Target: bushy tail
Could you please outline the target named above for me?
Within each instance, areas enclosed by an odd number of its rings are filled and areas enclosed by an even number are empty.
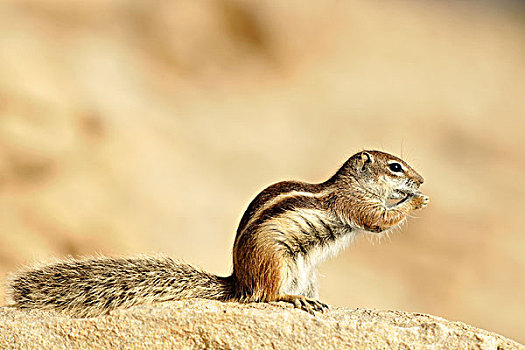
[[[103,314],[113,309],[145,303],[192,298],[202,298],[218,300],[226,300],[231,298],[233,294],[232,277],[220,277],[201,271],[190,265],[178,263],[166,257],[109,258],[105,257],[66,261],[24,271],[13,276],[8,283],[8,298],[12,305],[20,308],[51,309],[62,311],[76,317],[88,317]]]

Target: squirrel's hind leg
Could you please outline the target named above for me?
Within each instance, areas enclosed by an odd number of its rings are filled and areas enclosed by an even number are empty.
[[[277,297],[276,301],[281,301],[288,302],[294,305],[295,307],[305,311],[315,316],[315,311],[319,311],[323,312],[330,307],[328,305],[318,300],[310,298],[300,295],[295,295],[287,294],[285,295],[281,295]]]

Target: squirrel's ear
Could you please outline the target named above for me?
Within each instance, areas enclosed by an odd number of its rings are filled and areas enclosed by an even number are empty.
[[[361,152],[360,155],[358,163],[359,163],[359,168],[362,170],[367,166],[374,163],[374,158],[370,153],[366,152]]]

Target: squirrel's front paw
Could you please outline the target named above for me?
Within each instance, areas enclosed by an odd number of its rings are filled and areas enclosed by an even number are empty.
[[[418,192],[414,194],[412,199],[411,201],[413,210],[421,209],[425,207],[426,207],[430,200],[429,197],[420,192]]]

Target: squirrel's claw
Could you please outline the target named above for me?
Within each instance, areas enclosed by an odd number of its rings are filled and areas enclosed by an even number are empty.
[[[300,309],[309,313],[315,316],[315,311],[323,312],[330,307],[326,304],[321,302],[315,299],[308,298],[304,296],[298,295],[284,295],[279,297],[277,301],[282,301],[292,303],[294,307]]]

